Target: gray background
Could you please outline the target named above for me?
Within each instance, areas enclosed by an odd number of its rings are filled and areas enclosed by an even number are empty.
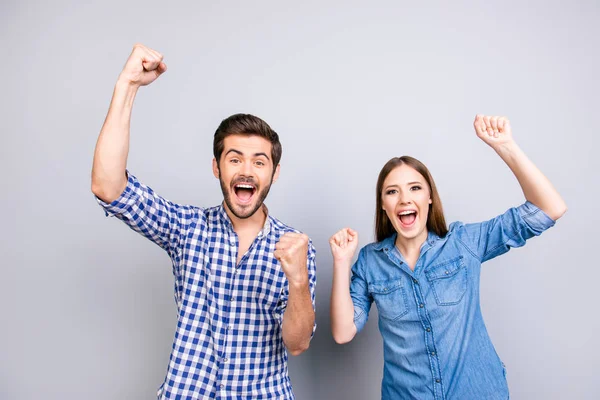
[[[429,165],[441,193],[447,220],[481,221],[523,201],[519,186],[504,163],[474,133],[471,125],[475,113],[508,115],[518,143],[558,188],[570,208],[566,216],[540,238],[485,265],[482,280],[482,305],[490,336],[507,367],[512,399],[599,399],[598,309],[597,210],[599,160],[594,155],[598,144],[600,4],[590,1],[482,4],[455,2],[304,2],[300,5],[277,2],[121,2],[110,0],[88,3],[2,0],[0,6],[1,94],[0,98],[2,191],[0,307],[0,399],[152,399],[165,374],[176,321],[170,261],[165,253],[115,220],[105,218],[89,190],[93,151],[118,75],[135,41],[161,51],[170,70],[150,87],[140,89],[134,110],[129,168],[144,182],[172,201],[208,206],[218,204],[223,196],[211,172],[212,136],[221,119],[240,111],[262,116],[281,135],[284,148],[280,178],[266,201],[273,215],[311,235],[318,251],[317,332],[309,351],[289,362],[297,399],[378,399],[382,372],[382,347],[374,312],[365,330],[349,345],[337,346],[330,335],[329,312],[331,261],[327,238],[345,225],[359,230],[361,246],[373,240],[374,188],[378,171],[389,158],[409,153]]]

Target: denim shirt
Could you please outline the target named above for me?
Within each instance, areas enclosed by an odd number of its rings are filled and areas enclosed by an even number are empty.
[[[479,294],[481,263],[507,252],[510,248],[523,246],[527,240],[554,225],[554,221],[532,203],[528,202],[488,221],[470,224],[456,222],[450,225],[449,232],[443,238],[429,232],[413,271],[409,267],[395,246],[396,234],[379,242],[370,244],[361,249],[358,259],[352,268],[351,295],[354,306],[354,321],[358,332],[364,327],[373,301],[375,301],[379,316],[379,328],[384,342],[384,369],[382,387],[382,399],[478,399],[507,399],[509,395],[504,366],[491,343],[481,314]]]

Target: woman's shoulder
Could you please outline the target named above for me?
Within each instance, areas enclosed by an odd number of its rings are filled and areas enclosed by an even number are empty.
[[[375,241],[368,244],[364,246],[360,249],[360,253],[367,254],[380,251],[385,251],[386,249],[394,246],[395,239],[395,235],[393,235],[381,241]]]

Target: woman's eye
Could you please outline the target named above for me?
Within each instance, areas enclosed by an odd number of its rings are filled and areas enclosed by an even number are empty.
[[[397,190],[393,189],[391,189],[385,192],[386,195],[391,195],[397,193]]]
[[[421,190],[421,187],[419,186],[415,186],[411,187],[411,190]]]

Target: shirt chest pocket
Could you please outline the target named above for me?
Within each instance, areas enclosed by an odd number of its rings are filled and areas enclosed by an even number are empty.
[[[371,296],[372,296],[376,303],[379,315],[382,318],[390,320],[396,320],[405,315],[408,311],[406,295],[405,290],[402,284],[402,279],[396,280],[372,282],[368,285],[368,289]]]
[[[431,286],[437,305],[444,306],[455,305],[461,302],[467,289],[468,276],[467,275],[467,269],[464,263],[462,255],[459,257],[440,263],[430,268],[426,271],[426,276]]]

